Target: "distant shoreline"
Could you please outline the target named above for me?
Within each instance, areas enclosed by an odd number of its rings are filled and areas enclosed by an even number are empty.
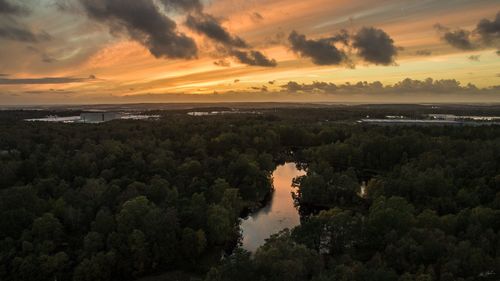
[[[363,107],[367,106],[380,108],[387,107],[421,107],[426,108],[436,106],[449,108],[450,107],[470,108],[481,107],[500,107],[500,102],[470,103],[463,102],[443,103],[387,103],[355,102],[172,102],[158,103],[153,102],[149,103],[113,103],[91,104],[42,104],[20,105],[0,105],[0,110],[34,110],[32,111],[43,110],[127,110],[131,111],[158,110],[177,110],[199,108],[225,108],[229,107],[238,108],[292,108],[296,107],[311,108],[322,108],[354,106],[358,106]]]

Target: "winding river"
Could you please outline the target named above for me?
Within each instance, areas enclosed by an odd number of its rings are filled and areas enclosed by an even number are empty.
[[[300,224],[300,217],[297,209],[294,204],[291,192],[293,191],[292,182],[294,178],[305,174],[305,171],[298,170],[295,163],[287,163],[277,167],[271,176],[273,177],[274,191],[271,199],[267,205],[256,212],[252,213],[249,217],[242,220],[240,227],[242,231],[242,248],[254,253],[258,247],[264,244],[265,240],[274,234],[286,228],[290,229]]]

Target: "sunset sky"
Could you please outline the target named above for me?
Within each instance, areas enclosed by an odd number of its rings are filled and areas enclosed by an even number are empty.
[[[181,101],[194,95],[215,96],[214,100],[235,99],[239,94],[245,100],[260,99],[280,101],[284,97],[299,93],[304,101],[308,91],[318,99],[335,101],[335,93],[355,91],[357,82],[368,81],[360,87],[369,92],[379,91],[394,94],[398,91],[421,92],[430,95],[457,91],[472,95],[482,93],[482,101],[499,101],[500,90],[500,1],[496,0],[200,0],[0,0],[0,104],[79,103]],[[423,82],[426,78],[456,80],[461,86],[449,85],[451,81]],[[408,77],[412,82],[400,83]],[[478,87],[467,86],[470,82]]]

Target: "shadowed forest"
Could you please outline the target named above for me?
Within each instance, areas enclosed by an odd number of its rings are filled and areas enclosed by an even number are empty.
[[[397,115],[418,116],[436,111],[427,106],[336,106],[338,107],[261,109],[259,114],[237,114],[196,117],[187,115],[184,109],[150,111],[163,116],[157,121],[117,120],[99,124],[73,124],[26,122],[22,119],[51,115],[53,111],[0,111],[0,280],[166,280],[247,281],[312,280],[316,281],[337,280],[409,281],[498,280],[500,276],[500,126],[380,126],[357,124],[358,118]],[[296,190],[294,197],[301,216],[301,226],[274,234],[253,254],[238,247],[240,236],[239,219],[264,205],[273,189],[271,175],[276,166],[286,161],[296,163],[308,173],[294,180]],[[451,107],[440,109],[439,113],[499,115],[499,107],[466,108]]]

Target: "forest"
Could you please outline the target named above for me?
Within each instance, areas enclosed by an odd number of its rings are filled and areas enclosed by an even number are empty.
[[[403,114],[411,116],[432,112],[433,108],[416,106],[334,106],[317,108],[259,108],[260,114],[238,114],[197,117],[188,116],[183,109],[153,111],[163,117],[157,121],[117,120],[99,124],[73,124],[26,122],[22,119],[52,114],[48,111],[0,111],[0,280],[103,280],[178,280],[158,277],[167,272],[185,272],[188,280],[223,281],[338,280],[409,281],[500,280],[500,126],[379,126],[356,124],[358,118]],[[308,174],[294,180],[296,205],[301,215],[301,225],[272,235],[254,254],[239,248],[239,218],[263,205],[272,191],[272,170],[285,161],[298,163]],[[444,113],[499,114],[498,106],[477,109],[449,108],[439,109]]]

